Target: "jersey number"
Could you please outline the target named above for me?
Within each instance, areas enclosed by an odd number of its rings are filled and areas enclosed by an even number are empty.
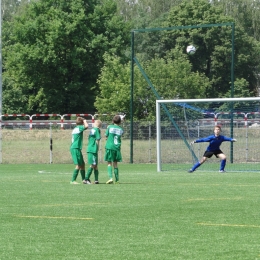
[[[114,136],[114,144],[117,145],[118,145],[118,136]]]

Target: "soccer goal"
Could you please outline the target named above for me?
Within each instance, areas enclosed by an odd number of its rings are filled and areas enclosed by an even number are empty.
[[[214,126],[218,125],[222,127],[221,135],[237,139],[237,142],[223,142],[220,148],[227,157],[226,172],[239,171],[260,171],[260,96],[253,98],[227,98],[205,99],[189,99],[183,100],[179,99],[171,100],[156,100],[156,107],[157,153],[157,171],[168,171],[177,169],[181,169],[185,171],[189,170],[193,164],[201,159],[209,143],[207,142],[191,144],[192,141],[209,136],[213,134]],[[203,171],[219,171],[219,160],[214,155],[204,163],[196,172]]]

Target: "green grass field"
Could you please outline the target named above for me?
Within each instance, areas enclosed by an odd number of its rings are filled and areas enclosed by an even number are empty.
[[[225,173],[198,171],[189,175],[186,171],[176,171],[157,173],[155,164],[140,164],[136,165],[120,164],[120,185],[104,185],[107,179],[106,165],[100,165],[100,185],[69,185],[74,166],[69,164],[0,164],[0,216],[1,220],[0,231],[0,260],[39,260],[43,259],[68,260],[84,259],[103,260],[149,260],[190,259],[194,260],[213,259],[241,260],[252,259],[260,259],[260,181],[259,172]]]

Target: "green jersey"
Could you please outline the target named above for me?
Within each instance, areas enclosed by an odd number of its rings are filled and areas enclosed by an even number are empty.
[[[73,129],[72,134],[72,140],[70,148],[73,149],[82,149],[83,137],[83,131],[87,129],[84,125],[78,125]]]
[[[105,147],[107,149],[120,151],[121,147],[121,137],[123,134],[123,130],[120,126],[113,124],[114,125],[109,125],[106,130],[105,135],[107,138],[106,144]]]
[[[98,146],[96,141],[100,140],[101,138],[100,133],[100,129],[96,127],[93,127],[90,131],[88,139],[87,154],[88,152],[91,153],[98,153]]]

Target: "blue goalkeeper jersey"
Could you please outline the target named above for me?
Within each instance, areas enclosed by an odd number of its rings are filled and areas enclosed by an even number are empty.
[[[217,150],[220,150],[220,145],[225,141],[231,141],[234,139],[224,136],[220,135],[218,136],[212,135],[210,136],[193,141],[196,143],[204,142],[208,142],[210,143],[206,150],[207,151],[213,152]]]

